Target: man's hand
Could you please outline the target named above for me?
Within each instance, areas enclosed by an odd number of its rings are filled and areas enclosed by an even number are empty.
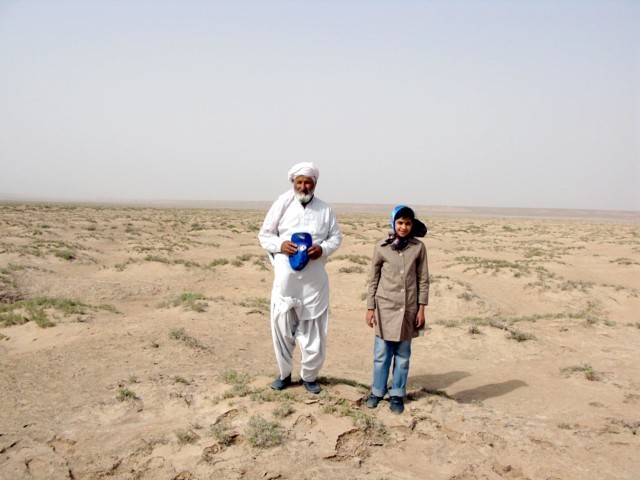
[[[281,252],[289,256],[296,255],[298,245],[290,241],[284,241],[280,248]],[[323,252],[322,248],[318,245],[314,244],[308,248],[307,253],[311,260],[315,260],[321,257]]]
[[[308,255],[311,260],[315,260],[321,257],[323,252],[322,247],[318,246],[320,245],[313,244],[308,250]]]
[[[372,309],[368,309],[366,314],[366,318],[365,319],[368,326],[372,328],[376,325],[375,312],[376,311]]]
[[[297,245],[294,243],[290,241],[285,241],[281,244],[280,251],[283,253],[290,256],[296,254],[297,252]]]

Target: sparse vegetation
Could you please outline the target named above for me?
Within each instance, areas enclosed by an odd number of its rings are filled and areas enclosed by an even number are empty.
[[[460,322],[456,320],[450,320],[452,319],[447,320],[439,319],[434,322],[435,324],[444,326],[448,328],[454,328],[460,325]]]
[[[148,262],[152,262],[161,263],[169,265],[182,265],[188,268],[195,267],[200,267],[199,263],[190,260],[180,259],[170,259],[156,255],[148,255],[144,257],[144,261]]]
[[[235,437],[235,435],[230,429],[228,422],[222,422],[218,423],[211,426],[210,432],[213,437],[220,445],[224,447],[228,446],[232,444]]]
[[[209,268],[213,268],[219,266],[223,266],[229,264],[229,260],[225,258],[218,258],[213,260],[206,266]]]
[[[186,429],[179,429],[174,432],[178,443],[180,445],[192,444],[196,442],[200,437],[193,429],[188,428]]]
[[[254,380],[253,376],[247,373],[241,373],[234,370],[225,370],[219,375],[219,380],[226,384],[232,385],[241,384],[246,384]]]
[[[585,364],[566,367],[561,368],[561,372],[566,376],[568,376],[576,372],[583,373],[586,379],[590,381],[596,381],[600,379],[600,375],[593,368],[590,364]]]
[[[231,389],[224,392],[222,396],[225,399],[237,397],[244,397],[249,395],[254,391],[250,387],[245,384],[233,384]]]
[[[469,327],[468,332],[473,335],[478,335],[482,333],[479,328],[475,325],[473,325]]]
[[[347,254],[349,255],[340,255],[331,257],[330,261],[335,261],[346,260],[355,264],[364,266],[369,265],[371,260],[369,256],[363,255]]]
[[[286,402],[295,400],[295,396],[290,392],[285,390],[281,391],[274,390],[266,386],[266,387],[253,390],[250,394],[251,400],[258,402],[277,402],[284,401]]]
[[[186,310],[190,310],[196,312],[204,312],[208,304],[206,301],[207,299],[205,295],[201,293],[183,292],[178,298],[173,301],[173,306],[182,306]]]
[[[635,220],[598,221],[473,217],[437,213],[429,222],[431,231],[423,240],[429,249],[432,303],[428,309],[429,330],[421,347],[442,349],[441,337],[457,342],[461,353],[451,366],[442,355],[427,355],[436,363],[425,371],[413,370],[404,416],[391,417],[387,398],[372,411],[362,404],[371,386],[348,378],[321,376],[322,393],[311,396],[298,384],[279,392],[270,388],[274,365],[269,330],[271,266],[255,235],[265,212],[177,208],[83,207],[24,205],[0,208],[0,340],[7,364],[6,405],[38,406],[40,426],[57,434],[41,436],[46,448],[66,455],[71,445],[53,422],[62,418],[80,419],[78,389],[95,389],[95,411],[106,430],[130,419],[143,419],[162,408],[165,422],[141,431],[121,450],[106,442],[103,461],[92,457],[83,441],[73,446],[76,457],[88,460],[77,476],[188,476],[207,471],[246,478],[327,475],[380,465],[379,478],[392,476],[383,452],[388,441],[405,462],[417,447],[457,444],[450,459],[459,476],[524,476],[523,466],[499,461],[506,443],[543,457],[551,437],[580,439],[580,445],[566,443],[562,458],[583,464],[585,471],[606,476],[606,466],[575,452],[585,446],[606,456],[637,434],[639,424],[634,416],[640,399],[634,389],[633,350],[640,326],[632,311],[640,294],[634,275],[640,260],[640,231]],[[373,243],[390,231],[386,213],[375,216],[338,212],[345,240],[339,252],[328,258],[335,336],[329,339],[345,360],[363,347],[361,362],[339,370],[365,382],[370,372],[371,353],[361,316],[367,294],[362,292]],[[537,396],[545,387],[534,379],[553,376],[563,379],[546,407],[553,422],[527,422],[537,414],[534,404],[502,402],[500,411],[482,406],[482,402],[517,388]],[[280,449],[251,455],[251,449],[279,445],[289,441],[310,446],[315,452],[307,473],[291,472],[292,460],[280,462]],[[528,365],[518,376],[471,377],[474,364],[494,358],[509,359],[495,367],[509,372],[514,365]],[[5,462],[20,461],[19,449],[9,446],[26,427],[16,419],[9,427]],[[483,451],[483,462],[464,463],[459,455],[478,447]],[[192,459],[193,469],[171,470],[176,457]],[[582,383],[575,406],[559,401]],[[629,455],[617,455],[619,470],[632,464]],[[542,474],[561,477],[552,464]],[[298,459],[303,466],[309,458],[304,451]],[[109,299],[127,316],[114,319],[118,312]],[[192,419],[203,422],[204,428],[187,423]],[[152,310],[162,299],[164,311]],[[102,364],[111,367],[104,378]],[[251,415],[262,419],[249,424]],[[580,424],[573,414],[580,409]]]
[[[295,412],[295,409],[292,404],[293,403],[287,402],[274,407],[273,414],[276,418],[283,418],[288,416]]]
[[[239,305],[246,308],[248,308],[251,310],[246,314],[257,313],[264,313],[270,311],[270,299],[263,297],[252,297],[240,302]]]
[[[260,448],[266,448],[280,445],[284,440],[284,432],[280,424],[274,421],[269,421],[258,415],[254,415],[249,419],[248,427],[245,433],[247,441],[250,445]]]
[[[468,265],[468,267],[464,269],[465,272],[471,270],[494,274],[494,275],[503,270],[508,270],[515,274],[521,275],[530,273],[530,269],[527,265],[502,259],[492,259],[473,256],[459,256],[455,258],[456,264]]]
[[[120,387],[117,392],[116,397],[118,401],[122,402],[126,400],[134,400],[138,398],[134,391],[126,387]]]
[[[0,313],[0,322],[3,326],[22,325],[30,320],[26,317],[11,311],[8,312]]]
[[[349,267],[341,267],[339,270],[340,273],[344,273],[349,274],[355,273],[359,274],[364,273],[365,270],[360,266],[351,266]]]
[[[194,338],[187,334],[184,328],[179,328],[171,330],[169,335],[171,339],[182,341],[186,345],[193,348],[204,348],[200,341]]]
[[[66,250],[62,250],[60,251],[55,251],[54,254],[55,256],[68,261],[75,260],[76,256],[73,252]]]
[[[465,291],[457,296],[457,297],[466,301],[470,301],[478,297],[471,291]]]
[[[115,308],[109,305],[102,305],[95,307],[76,300],[61,298],[39,297],[34,299],[20,300],[11,304],[5,305],[0,304],[0,322],[3,326],[20,325],[32,321],[42,328],[47,328],[56,325],[48,316],[47,311],[56,311],[66,316],[74,314],[84,314],[89,310],[95,311],[100,310],[115,311]]]
[[[513,339],[519,342],[522,342],[535,339],[535,335],[534,335],[530,333],[523,332],[517,329],[512,328],[508,330],[508,338]]]
[[[438,319],[435,324],[444,326],[448,328],[454,328],[459,327],[462,323],[471,324],[467,331],[471,334],[480,334],[479,326],[487,326],[498,329],[507,331],[507,337],[520,342],[536,339],[535,334],[527,333],[513,327],[513,324],[524,321],[535,321],[541,318],[556,318],[555,315],[536,315],[528,317],[491,317],[487,318],[475,317],[468,317],[460,321],[451,319]],[[564,316],[567,314],[561,314]]]
[[[615,263],[619,265],[640,265],[640,262],[624,257],[620,257],[622,258],[617,258],[613,260],[610,260],[610,263]]]
[[[226,399],[236,397],[244,397],[253,394],[254,391],[248,384],[253,381],[253,377],[246,373],[240,373],[235,370],[228,370],[223,372],[219,377],[220,381],[226,384],[231,385],[231,389],[224,392],[222,397]]]
[[[362,411],[349,402],[341,398],[334,398],[324,391],[323,396],[325,400],[323,410],[327,413],[346,417],[350,417],[355,427],[365,432],[374,434],[378,437],[383,438],[387,437],[388,431],[385,425],[370,415]]]
[[[565,281],[560,283],[559,288],[564,291],[579,290],[583,292],[588,292],[586,291],[594,286],[594,282],[576,281]]]
[[[179,375],[176,375],[172,377],[172,379],[174,383],[178,383],[186,385],[190,385],[191,382]]]

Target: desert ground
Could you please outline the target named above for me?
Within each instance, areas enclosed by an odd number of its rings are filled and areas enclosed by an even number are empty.
[[[406,408],[402,415],[390,414],[388,400],[372,411],[363,404],[371,380],[373,332],[365,325],[365,284],[374,242],[387,236],[390,211],[335,207],[345,241],[327,265],[332,292],[328,349],[319,395],[311,395],[298,385],[278,393],[267,387],[277,373],[268,321],[272,269],[256,238],[267,208],[168,208],[137,206],[5,203],[0,206],[0,479],[334,479],[640,479],[640,214],[634,213],[611,218],[523,216],[471,215],[415,209],[430,231],[423,240],[429,251],[431,287],[427,332],[414,341]]]

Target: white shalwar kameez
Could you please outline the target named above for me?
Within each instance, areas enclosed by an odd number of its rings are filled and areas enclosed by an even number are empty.
[[[329,314],[329,284],[325,266],[328,257],[338,249],[343,239],[334,213],[327,204],[315,196],[305,207],[294,198],[291,190],[280,196],[270,208],[259,234],[260,245],[267,251],[274,267],[274,280],[271,298],[271,318],[273,342],[281,379],[290,375],[293,368],[293,354],[296,338],[301,348],[301,379],[308,382],[315,381],[324,362]],[[280,252],[283,241],[291,240],[291,234],[305,232],[311,235],[313,243],[322,247],[322,256],[316,260],[312,260],[300,271],[293,270],[289,263],[289,256]]]

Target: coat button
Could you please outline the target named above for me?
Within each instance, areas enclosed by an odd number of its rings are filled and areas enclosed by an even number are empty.
[[[405,291],[405,289],[401,289],[401,293],[404,293]]]

